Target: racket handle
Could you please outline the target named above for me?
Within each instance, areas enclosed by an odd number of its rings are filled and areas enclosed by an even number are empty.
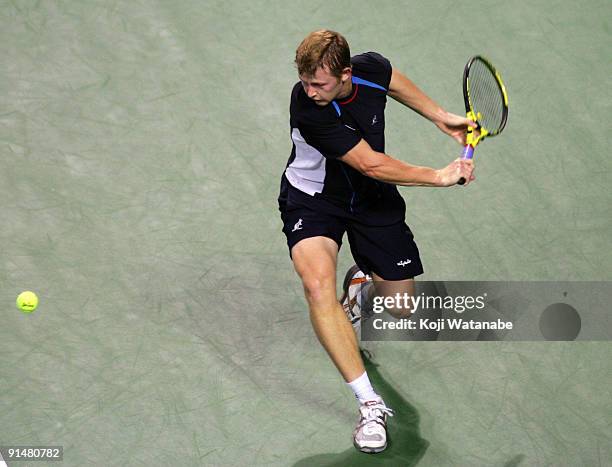
[[[470,144],[467,144],[464,148],[462,155],[462,159],[471,159],[473,158],[474,148],[475,147]]]
[[[462,155],[462,159],[471,159],[473,158],[474,148],[471,144],[467,144],[464,148]],[[464,177],[463,177],[456,183],[459,185],[464,185],[466,181]]]

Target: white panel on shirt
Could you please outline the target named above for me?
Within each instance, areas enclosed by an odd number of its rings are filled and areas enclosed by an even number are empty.
[[[325,176],[325,158],[318,150],[306,143],[298,128],[293,128],[291,136],[296,148],[296,156],[292,163],[288,166],[285,172],[288,181],[296,188],[312,196],[316,193],[321,193],[323,189]]]

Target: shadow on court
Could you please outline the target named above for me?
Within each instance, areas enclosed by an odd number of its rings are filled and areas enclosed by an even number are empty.
[[[429,445],[428,441],[422,438],[419,431],[419,415],[415,408],[398,393],[380,374],[375,363],[371,359],[367,352],[361,351],[362,357],[369,377],[377,391],[383,398],[386,404],[394,410],[395,415],[388,420],[388,447],[384,452],[377,454],[367,454],[359,452],[353,447],[339,453],[327,453],[308,457],[297,462],[293,467],[332,466],[368,466],[379,465],[412,466],[416,465],[424,455]]]
[[[517,467],[525,460],[526,456],[522,454],[519,454],[505,464],[504,463],[504,467]]]

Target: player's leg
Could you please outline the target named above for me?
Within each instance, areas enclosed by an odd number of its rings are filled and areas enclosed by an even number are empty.
[[[404,222],[382,226],[370,226],[359,223],[351,223],[348,229],[348,236],[353,256],[360,270],[350,270],[355,278],[359,274],[369,274],[374,278],[375,289],[374,293],[388,296],[397,294],[414,294],[414,277],[423,272],[418,250],[408,227]],[[366,452],[378,452],[386,448],[386,419],[392,412],[380,397],[375,401],[369,401],[361,405],[359,422],[354,433],[354,443],[357,448]],[[410,314],[409,308],[401,310],[393,310],[394,314],[399,311],[398,316],[403,317]]]
[[[359,353],[356,336],[336,295],[336,265],[338,246],[333,240],[325,237],[313,237],[302,240],[293,247],[291,251],[295,268],[302,280],[310,311],[310,318],[318,338],[360,403],[360,415],[358,424],[353,434],[354,444],[360,451],[372,453],[380,452],[386,448],[387,442],[385,427],[386,417],[393,414],[392,410],[386,407],[380,396],[374,392]]]
[[[374,289],[373,293],[380,297],[396,297],[398,296],[403,297],[414,296],[415,290],[415,282],[413,277],[407,279],[397,280],[386,280],[376,273],[372,271],[371,273],[374,283]],[[390,313],[393,317],[398,319],[405,318],[409,318],[412,316],[411,301],[401,299],[399,307],[387,307],[386,311]]]
[[[291,250],[291,254],[295,268],[302,281],[307,302],[309,306],[310,317],[315,333],[346,382],[350,382],[361,376],[365,371],[358,348],[356,337],[336,296],[336,266],[338,250],[338,244],[332,239],[320,236],[300,240]]]
[[[375,429],[373,433],[368,432],[369,423],[379,423],[379,416],[386,417],[390,410],[383,407],[381,398],[374,392],[360,356],[356,337],[336,296],[336,272],[337,256],[345,230],[345,222],[340,219],[301,207],[281,210],[284,226],[283,231],[287,237],[287,241],[295,268],[302,280],[310,311],[310,315],[314,330],[323,346],[362,406],[360,410],[359,443],[355,443],[358,448],[367,452],[378,452],[386,447],[386,436],[380,436]]]

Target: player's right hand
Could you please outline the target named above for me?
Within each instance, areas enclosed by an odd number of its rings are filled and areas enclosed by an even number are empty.
[[[476,179],[473,174],[474,168],[474,164],[472,159],[467,159],[457,158],[457,159],[444,168],[438,170],[437,178],[438,180],[438,186],[445,187],[456,185],[461,178],[465,179],[465,185],[468,185],[472,181]]]

